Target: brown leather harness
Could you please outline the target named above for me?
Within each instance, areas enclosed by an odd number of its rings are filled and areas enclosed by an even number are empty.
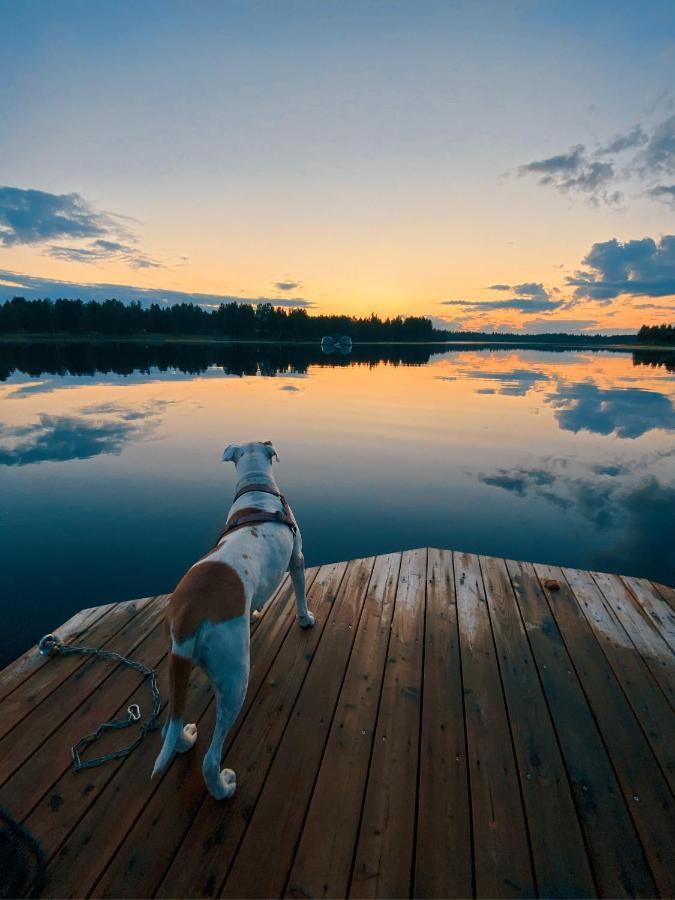
[[[228,534],[237,529],[251,525],[271,522],[283,524],[289,527],[294,535],[297,531],[297,524],[290,507],[285,498],[279,491],[267,484],[249,484],[240,489],[234,497],[233,503],[246,493],[253,492],[260,492],[272,494],[280,500],[282,505],[282,510],[274,512],[263,510],[242,510],[229,516],[224,528],[218,537],[216,545]]]

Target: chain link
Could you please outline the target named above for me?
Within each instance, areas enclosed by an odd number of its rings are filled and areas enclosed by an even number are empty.
[[[141,743],[148,732],[156,730],[159,726],[158,716],[161,706],[161,699],[155,670],[113,651],[62,643],[55,635],[49,634],[41,639],[38,645],[39,653],[46,656],[56,654],[64,656],[73,655],[90,655],[100,659],[113,660],[141,673],[145,678],[149,678],[153,702],[151,714],[147,721],[141,726],[140,731],[135,740],[125,747],[89,760],[83,760],[81,754],[89,745],[99,740],[103,733],[109,730],[122,729],[130,726],[141,719],[141,710],[137,703],[128,706],[126,718],[111,719],[99,726],[96,732],[82,737],[71,749],[74,772],[98,766],[106,762],[127,756]]]

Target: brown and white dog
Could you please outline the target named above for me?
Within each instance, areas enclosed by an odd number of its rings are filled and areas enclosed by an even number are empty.
[[[168,717],[162,733],[164,742],[153,769],[153,776],[167,767],[176,752],[185,752],[193,746],[198,735],[195,724],[184,724],[184,711],[190,674],[194,664],[205,671],[215,691],[217,706],[216,723],[211,743],[203,762],[203,774],[209,792],[218,799],[231,797],[236,790],[235,771],[220,768],[224,740],[242,706],[246,694],[249,672],[250,616],[264,606],[288,570],[294,589],[300,627],[311,627],[315,621],[307,606],[301,535],[289,506],[279,490],[272,473],[272,460],[279,457],[269,441],[227,446],[222,460],[235,462],[238,478],[235,499],[229,512],[226,526],[214,549],[191,567],[174,590],[167,609],[166,624],[170,642],[170,692]]]

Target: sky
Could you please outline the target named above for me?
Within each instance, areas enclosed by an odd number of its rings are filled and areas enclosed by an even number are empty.
[[[265,300],[318,313],[428,315],[441,327],[479,330],[629,332],[643,323],[675,322],[675,3],[590,0],[470,2],[423,0],[221,0],[95,3],[74,0],[0,0],[3,46],[0,56],[0,299],[16,295],[204,303]]]

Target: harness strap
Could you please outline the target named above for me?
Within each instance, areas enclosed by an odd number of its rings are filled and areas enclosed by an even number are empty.
[[[237,513],[233,513],[228,519],[216,542],[217,545],[226,535],[235,530],[249,525],[272,522],[283,524],[289,527],[294,535],[297,531],[297,524],[286,498],[278,490],[267,484],[251,484],[243,487],[235,495],[233,503],[246,493],[253,492],[260,492],[272,494],[280,500],[282,505],[282,510],[274,512],[259,510]]]

